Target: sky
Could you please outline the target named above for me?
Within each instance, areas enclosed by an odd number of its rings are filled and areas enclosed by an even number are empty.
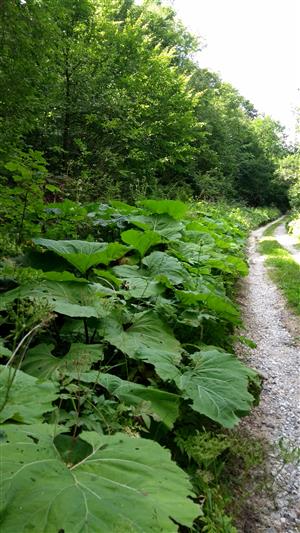
[[[300,0],[165,0],[165,4],[171,3],[186,26],[195,34],[201,37],[201,41],[205,47],[196,55],[199,66],[218,72],[223,80],[232,84],[243,96],[251,101],[259,112],[269,115],[286,127],[291,142],[295,141],[295,129],[296,121],[295,108],[300,106]]]

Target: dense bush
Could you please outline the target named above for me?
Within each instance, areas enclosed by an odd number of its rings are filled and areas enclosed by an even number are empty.
[[[57,240],[41,237],[26,242],[16,258],[5,258],[1,265],[1,365],[0,382],[3,393],[0,414],[3,448],[2,479],[4,495],[2,527],[4,532],[30,530],[40,533],[42,527],[50,531],[80,532],[84,524],[86,531],[96,531],[100,524],[103,532],[122,531],[178,531],[179,524],[197,531],[213,531],[222,524],[231,532],[235,531],[220,494],[219,477],[212,474],[218,465],[219,473],[224,469],[221,453],[233,453],[233,441],[221,428],[233,428],[254,403],[259,383],[256,373],[241,363],[233,354],[234,327],[241,324],[239,311],[232,299],[234,281],[248,272],[243,257],[243,247],[248,227],[266,220],[268,212],[199,203],[191,207],[178,201],[145,200],[137,207],[115,201],[110,205],[96,204],[85,207],[90,240]],[[62,238],[69,227],[64,205],[56,216],[64,215],[59,226]],[[44,226],[45,235],[54,231],[51,218]],[[198,498],[204,499],[204,517]]]

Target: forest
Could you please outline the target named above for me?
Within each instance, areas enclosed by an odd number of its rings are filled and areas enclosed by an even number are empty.
[[[231,85],[214,72],[198,67],[196,57],[202,43],[185,28],[170,5],[158,0],[3,0],[0,4],[0,392],[0,429],[1,483],[0,524],[2,533],[197,533],[237,533],[235,496],[247,482],[250,469],[263,455],[259,442],[239,435],[238,423],[258,404],[262,382],[260,374],[240,360],[234,352],[237,341],[251,350],[255,342],[240,333],[243,323],[237,297],[237,281],[248,274],[245,246],[250,231],[288,212],[289,230],[300,237],[300,147],[290,143],[281,124],[260,112]]]

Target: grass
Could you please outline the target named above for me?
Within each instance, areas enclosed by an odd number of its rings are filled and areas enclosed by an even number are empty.
[[[286,249],[281,246],[273,235],[275,230],[282,222],[282,219],[280,222],[276,222],[267,228],[264,233],[259,246],[260,252],[266,256],[266,265],[270,268],[269,273],[271,278],[277,285],[281,289],[289,304],[296,313],[300,315],[300,265],[295,261],[294,261],[292,256]]]

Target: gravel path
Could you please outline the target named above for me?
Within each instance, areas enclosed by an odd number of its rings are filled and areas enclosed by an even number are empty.
[[[265,227],[253,232],[249,242],[249,261],[250,271],[248,276],[241,284],[240,300],[246,331],[241,332],[256,342],[257,347],[249,353],[249,349],[238,347],[238,351],[243,359],[262,374],[264,383],[260,404],[241,424],[241,430],[245,430],[253,436],[262,439],[269,444],[265,468],[273,482],[271,491],[267,491],[265,487],[249,498],[239,530],[242,533],[294,533],[300,530],[300,516],[297,511],[300,501],[299,470],[295,464],[284,465],[277,443],[283,437],[289,446],[300,446],[300,413],[299,396],[300,388],[299,373],[300,353],[299,332],[300,320],[292,315],[287,309],[279,291],[268,277],[263,258],[256,249]],[[278,227],[278,236],[285,238],[284,225]],[[258,480],[253,479],[253,487],[248,488],[253,491]]]
[[[285,225],[286,224],[281,224],[281,225],[277,227],[274,234],[279,243],[289,251],[293,256],[294,260],[300,264],[300,250],[295,247],[295,246],[298,242],[296,238],[286,232]]]

